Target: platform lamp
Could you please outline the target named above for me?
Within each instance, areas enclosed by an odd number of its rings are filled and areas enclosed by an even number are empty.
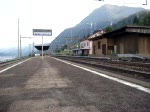
[[[29,58],[31,55],[30,48],[31,44],[29,44]]]

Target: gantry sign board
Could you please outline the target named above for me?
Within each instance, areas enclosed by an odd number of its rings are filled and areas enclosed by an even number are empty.
[[[50,29],[33,29],[33,35],[38,36],[52,36],[52,30]]]

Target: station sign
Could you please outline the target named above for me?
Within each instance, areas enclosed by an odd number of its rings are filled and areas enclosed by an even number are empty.
[[[33,29],[33,35],[38,36],[52,36],[52,30],[50,29]]]

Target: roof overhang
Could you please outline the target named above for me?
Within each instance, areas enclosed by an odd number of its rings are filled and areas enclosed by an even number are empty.
[[[90,48],[80,48],[80,50],[90,50]]]
[[[94,41],[104,38],[113,38],[120,37],[124,35],[131,34],[135,34],[146,35],[150,35],[150,27],[140,26],[126,26],[122,28],[111,32],[106,33],[102,35],[92,38],[88,39]]]
[[[34,47],[38,50],[42,50],[42,46],[39,45]],[[45,51],[49,49],[50,46],[43,46],[43,50]]]
[[[81,48],[79,49],[72,49],[72,51],[76,51],[83,50],[90,50],[90,48]]]

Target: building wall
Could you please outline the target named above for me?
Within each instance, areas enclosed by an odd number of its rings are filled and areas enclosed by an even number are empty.
[[[89,54],[91,55],[93,53],[92,44],[93,46],[93,41],[89,41],[90,45],[90,49]]]
[[[84,41],[80,42],[80,49],[85,49],[84,51],[86,54],[92,54],[92,41],[89,41],[89,40],[84,40]],[[87,50],[86,49],[87,49]]]
[[[150,35],[149,37],[147,36],[139,36],[138,42],[139,48],[139,53],[137,54],[150,54]]]
[[[95,41],[93,41],[92,47],[93,45],[92,50],[93,48],[92,55],[95,56],[100,56],[104,55],[103,52],[103,46],[106,45],[106,55],[107,53],[107,38],[102,38],[104,39],[100,39]],[[99,43],[100,46],[98,48],[98,41]],[[94,54],[94,50],[95,48],[95,52]]]
[[[124,36],[112,38],[104,38],[97,40],[93,41],[92,50],[93,48],[92,55],[95,56],[99,56],[115,54],[115,53],[118,54],[150,54],[150,35],[137,34],[133,33],[131,33],[124,35]],[[98,48],[98,42],[100,42],[100,48]],[[106,50],[106,54],[104,54],[103,50]],[[103,45],[106,45],[106,49],[102,48],[105,46]],[[95,48],[95,52],[94,54],[94,50]],[[115,49],[116,47],[116,51]]]
[[[107,53],[108,55],[113,54],[114,54],[114,39],[110,38],[108,38],[107,41],[108,42],[107,45],[108,45],[107,48],[108,48]]]
[[[80,43],[80,48],[83,49],[81,48],[88,49],[90,48],[89,40],[85,40],[81,42]]]
[[[134,54],[138,52],[138,48],[137,44],[138,40],[137,42],[138,38],[137,40],[137,34],[128,34],[130,35],[126,35],[121,37],[115,38],[114,43],[115,47],[116,45],[117,50],[117,54]]]
[[[116,45],[117,49],[117,54],[150,54],[150,48],[149,50],[150,46],[150,43],[149,45],[150,41],[150,37],[146,36],[147,35],[135,34],[130,34],[120,37],[116,38],[114,41],[114,45]]]

